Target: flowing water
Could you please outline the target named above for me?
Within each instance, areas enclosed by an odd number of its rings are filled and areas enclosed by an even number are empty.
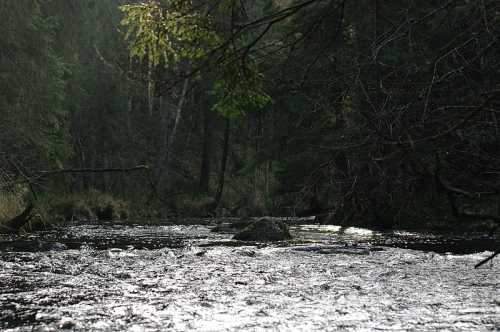
[[[231,235],[211,233],[208,226],[176,226],[172,225],[134,226],[103,224],[97,225],[78,225],[22,237],[0,237],[0,330],[19,331],[91,330],[96,331],[330,331],[496,331],[500,330],[500,262],[489,263],[478,269],[473,268],[476,263],[488,256],[499,243],[491,239],[457,239],[401,232],[379,233],[363,229],[308,225],[293,227],[295,242],[238,246],[230,241]]]

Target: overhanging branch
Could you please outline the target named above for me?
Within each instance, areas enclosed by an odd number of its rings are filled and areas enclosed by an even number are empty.
[[[68,174],[93,173],[126,173],[138,171],[149,171],[150,167],[147,165],[139,165],[134,167],[124,168],[92,168],[70,169],[60,169],[54,170],[40,171],[36,172],[33,176],[23,176],[23,179],[2,184],[0,187],[0,189],[7,188],[14,185],[19,184],[27,183],[31,184],[48,177],[52,176]]]

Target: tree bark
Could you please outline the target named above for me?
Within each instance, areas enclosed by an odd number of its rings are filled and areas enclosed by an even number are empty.
[[[166,182],[164,186],[168,188],[168,181],[169,179],[173,148],[177,134],[179,124],[182,117],[182,110],[183,110],[187,94],[189,84],[189,80],[187,77],[184,81],[180,97],[176,106],[175,113],[174,124],[172,130],[169,131],[169,119],[168,112],[164,111],[162,115],[163,137],[159,156],[157,160],[156,171],[157,182],[162,185],[164,177]]]
[[[218,186],[217,189],[213,204],[211,208],[212,212],[217,208],[220,203],[222,196],[224,187],[225,177],[228,155],[230,135],[230,120],[226,119],[225,129],[224,134],[223,148],[221,162],[221,168],[219,174]]]
[[[168,152],[168,140],[169,136],[168,132],[169,124],[169,112],[167,109],[163,109],[165,104],[161,95],[159,101],[159,106],[161,113],[160,123],[162,131],[161,136],[161,140],[158,157],[157,158],[154,171],[154,175],[158,183],[161,181],[161,176],[163,171],[164,163],[166,159]]]
[[[165,176],[166,182],[165,184],[168,189],[168,184],[169,182],[172,157],[172,154],[179,124],[182,116],[182,112],[185,102],[188,89],[189,81],[187,77],[184,82],[180,98],[177,107],[175,115],[174,125],[171,131],[168,139],[167,152],[167,157],[165,163]]]
[[[153,113],[154,105],[155,85],[155,83],[153,79],[153,67],[154,67],[151,61],[149,61],[148,64],[148,68],[147,89],[147,94],[148,112],[150,117],[152,117]]]

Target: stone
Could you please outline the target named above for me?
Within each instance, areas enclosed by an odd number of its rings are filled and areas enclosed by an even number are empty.
[[[233,239],[237,240],[246,241],[256,241],[261,242],[276,241],[280,241],[287,240],[292,238],[288,226],[284,222],[264,217],[257,220],[253,222],[243,229],[234,235]]]

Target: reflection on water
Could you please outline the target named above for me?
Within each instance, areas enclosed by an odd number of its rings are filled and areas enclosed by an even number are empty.
[[[295,228],[296,232],[305,239],[313,240],[322,242],[327,241],[338,243],[367,243],[375,245],[436,252],[443,253],[468,254],[483,251],[494,251],[500,247],[500,243],[497,239],[480,235],[464,237],[450,237],[441,235],[429,234],[422,234],[414,232],[402,231],[374,231],[366,229],[353,227],[343,227],[331,225],[302,225]]]
[[[67,250],[32,251],[6,247],[6,243],[15,247],[13,238],[4,238],[0,250],[0,329],[15,331],[68,329],[106,331],[232,331],[281,330],[286,331],[371,330],[498,330],[500,326],[500,267],[498,263],[475,270],[472,266],[490,253],[479,247],[467,254],[437,254],[441,250],[421,251],[398,248],[405,244],[430,243],[437,249],[442,238],[401,232],[387,234],[352,228],[343,229],[333,226],[298,226],[293,229],[302,244],[290,246],[198,246],[202,243],[227,241],[231,236],[211,233],[206,226],[154,226],[132,227],[112,225],[76,226],[60,231],[36,234],[41,244],[58,242],[67,245]],[[17,241],[25,241],[25,247],[37,242],[32,236]]]

